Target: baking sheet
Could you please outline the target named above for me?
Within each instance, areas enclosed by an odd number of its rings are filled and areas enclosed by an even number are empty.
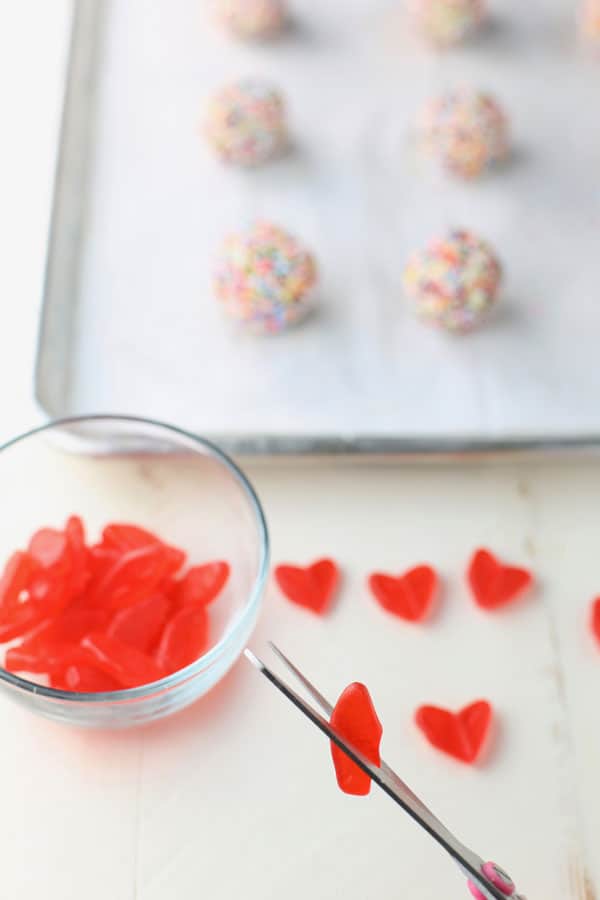
[[[243,452],[433,452],[595,446],[600,436],[600,368],[596,363],[600,324],[598,243],[600,136],[600,67],[577,52],[571,0],[497,0],[490,25],[470,47],[437,56],[413,43],[403,27],[402,5],[394,0],[296,0],[292,26],[281,41],[268,46],[245,46],[214,28],[207,0],[130,0],[126,3],[79,0],[76,17],[35,392],[45,412],[53,416],[110,410],[167,419]],[[276,338],[249,338],[222,320],[209,281],[214,257],[223,235],[259,217],[271,218],[298,234],[318,255],[322,275],[319,312],[301,328]],[[505,296],[495,318],[482,332],[460,339],[432,332],[414,320],[403,300],[399,281],[406,256],[433,234],[455,224],[474,229],[495,244],[506,268]],[[418,155],[413,124],[422,104],[432,93],[463,82],[494,91],[512,116],[516,153],[505,169],[471,185],[451,182]],[[252,74],[277,83],[288,99],[293,137],[292,153],[264,169],[242,173],[218,164],[197,135],[206,98],[224,82]]]

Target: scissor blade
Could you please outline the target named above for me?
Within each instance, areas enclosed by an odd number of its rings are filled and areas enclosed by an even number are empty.
[[[440,829],[424,815],[419,803],[414,803],[410,796],[406,796],[403,790],[398,790],[393,778],[382,768],[374,764],[340,735],[323,716],[315,710],[264,663],[249,650],[245,649],[245,656],[281,693],[332,741],[365,773],[449,853],[472,880],[494,900],[506,900],[505,896],[481,875],[481,859],[467,850],[444,828]]]
[[[381,759],[380,768],[394,786],[397,792],[404,795],[404,799],[419,809],[423,818],[427,820],[431,830],[436,829],[445,839],[449,843],[454,843],[456,848],[463,856],[470,855],[472,864],[479,867],[484,862],[479,857],[459,842],[422,801],[394,771],[385,761]],[[330,719],[333,712],[333,706],[298,668],[273,642],[269,641],[269,645],[277,656],[299,681],[307,692],[319,706],[325,715]]]
[[[269,645],[273,651],[284,665],[289,669],[303,686],[309,694],[321,708],[324,714],[331,718],[333,711],[333,706],[317,689],[309,680],[292,662],[273,642],[269,641]]]

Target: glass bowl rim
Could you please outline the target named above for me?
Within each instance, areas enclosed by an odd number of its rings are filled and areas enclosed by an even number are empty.
[[[262,506],[254,488],[240,467],[222,450],[213,442],[192,432],[156,419],[140,416],[121,414],[98,413],[60,417],[30,429],[0,444],[0,454],[32,437],[87,423],[107,421],[145,425],[164,430],[177,438],[196,446],[195,452],[205,451],[228,471],[245,495],[253,514],[260,544],[258,571],[246,602],[235,618],[233,625],[210,650],[193,663],[159,680],[138,687],[109,692],[83,693],[60,690],[35,683],[12,673],[0,666],[0,681],[27,693],[53,700],[71,703],[74,707],[78,705],[103,704],[143,699],[167,691],[183,682],[191,679],[216,661],[245,623],[246,615],[256,607],[264,589],[269,569],[270,544],[267,524]]]

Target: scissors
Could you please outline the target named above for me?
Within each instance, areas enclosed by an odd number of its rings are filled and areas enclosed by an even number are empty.
[[[453,859],[467,879],[468,888],[475,900],[526,900],[523,896],[517,893],[512,879],[495,863],[485,861],[462,843],[443,825],[421,800],[382,759],[379,766],[375,765],[333,728],[329,722],[334,708],[308,679],[274,644],[270,643],[272,650],[313,700],[317,708],[313,707],[247,648],[244,655],[278,690],[351,759],[379,787],[421,826]]]

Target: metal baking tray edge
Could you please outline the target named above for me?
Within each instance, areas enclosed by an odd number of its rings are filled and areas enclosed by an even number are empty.
[[[93,116],[85,115],[85,110],[94,108],[96,63],[101,47],[105,7],[96,0],[73,0],[70,43],[48,242],[34,381],[34,398],[44,419],[61,419],[66,415],[59,399],[65,396],[69,379],[66,364],[73,325],[68,298],[77,288],[81,244],[84,232],[86,209],[86,184],[93,151]],[[543,457],[578,458],[600,453],[600,434],[588,434],[569,437],[539,438],[523,436],[507,439],[431,439],[364,436],[339,437],[334,435],[294,436],[272,434],[267,436],[208,436],[226,451],[238,457],[264,460],[345,458],[349,460],[421,462],[508,461]],[[95,432],[93,439],[82,433],[74,420],[66,418],[60,443],[70,452],[107,455],[127,453],[127,448],[115,434]],[[120,410],[89,410],[90,414],[118,415]]]
[[[60,398],[65,396],[68,383],[68,371],[65,363],[68,359],[73,323],[70,313],[70,298],[77,289],[81,243],[84,231],[86,186],[89,163],[89,150],[92,143],[92,118],[81,114],[82,107],[94,104],[94,67],[99,46],[98,31],[101,26],[101,5],[92,0],[71,0],[71,29],[61,122],[48,239],[34,378],[34,399],[44,418],[57,419],[64,415]]]

